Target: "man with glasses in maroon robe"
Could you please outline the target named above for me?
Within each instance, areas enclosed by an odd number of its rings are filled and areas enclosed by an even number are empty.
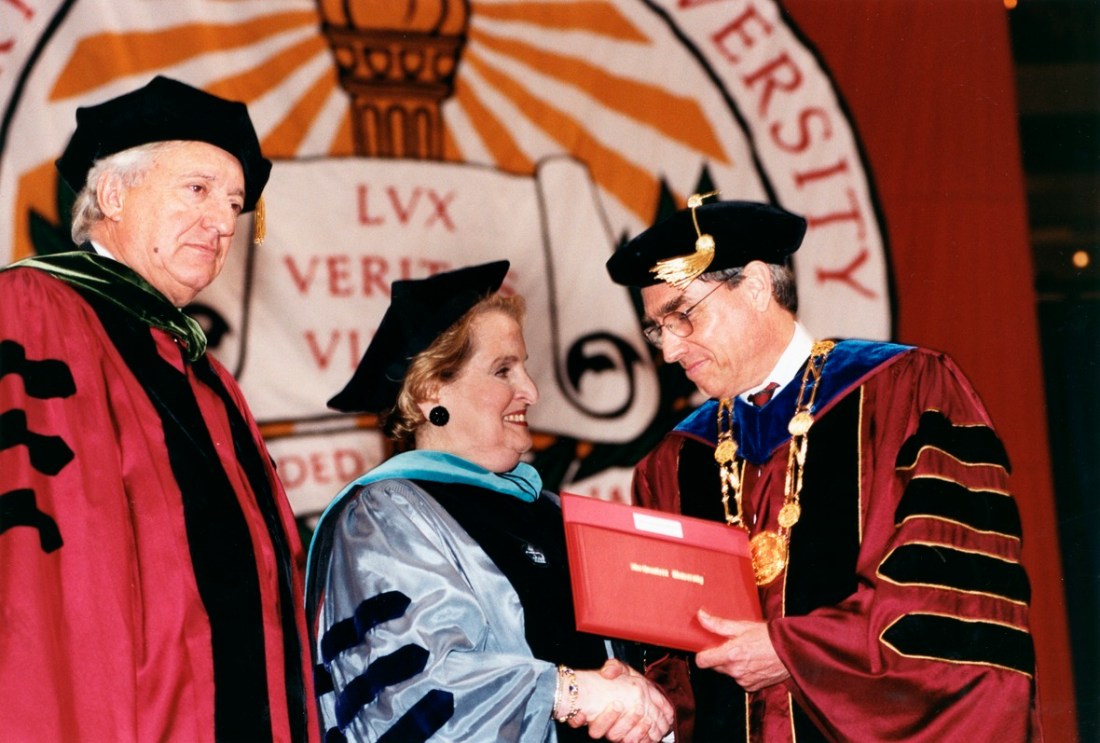
[[[940,352],[889,343],[815,339],[796,317],[796,292],[789,260],[806,233],[806,220],[773,205],[738,201],[706,203],[696,195],[686,208],[623,245],[606,264],[613,282],[640,289],[648,339],[710,399],[682,422],[636,467],[634,493],[637,504],[726,523],[748,533],[765,621],[734,621],[699,611],[698,620],[715,634],[714,645],[687,659],[673,654],[649,667],[649,674],[683,690],[676,741],[997,741],[1039,740],[1034,655],[1028,620],[1029,582],[1020,561],[1021,524],[1009,487],[1009,459],[978,396],[954,362]]]

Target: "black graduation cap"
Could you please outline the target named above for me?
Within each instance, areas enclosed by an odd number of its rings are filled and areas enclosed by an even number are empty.
[[[500,288],[509,268],[509,261],[502,260],[463,268],[417,280],[398,280],[391,284],[391,301],[371,342],[350,380],[342,390],[328,401],[328,407],[343,412],[381,413],[393,407],[412,359],[427,348],[445,331],[453,325],[477,303]]]
[[[701,204],[702,196],[696,195],[689,199],[689,206],[644,231],[618,249],[605,264],[613,282],[628,286],[646,287],[665,281],[681,288],[702,273],[743,266],[754,260],[777,264],[784,264],[788,256],[799,248],[808,226],[804,218],[773,205],[746,201],[726,201]]]
[[[56,166],[64,181],[77,193],[84,187],[87,175],[96,160],[136,146],[160,141],[179,140],[206,142],[227,151],[240,161],[245,179],[245,196],[243,211],[253,210],[269,177],[272,163],[262,156],[258,139],[245,104],[223,99],[171,78],[158,76],[143,87],[93,106],[77,108],[77,127]]]

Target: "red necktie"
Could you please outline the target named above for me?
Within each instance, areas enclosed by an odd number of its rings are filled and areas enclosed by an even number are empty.
[[[774,392],[778,388],[779,384],[771,381],[766,387],[759,391],[748,396],[749,401],[756,407],[760,407],[766,404],[771,398]]]

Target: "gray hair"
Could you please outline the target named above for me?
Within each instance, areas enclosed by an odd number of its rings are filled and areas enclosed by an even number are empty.
[[[119,176],[128,188],[137,185],[148,171],[157,153],[176,145],[175,141],[158,141],[126,149],[95,161],[86,178],[85,185],[77,195],[72,208],[71,238],[78,245],[89,239],[93,226],[105,218],[98,201],[97,189],[100,178],[109,173]]]
[[[780,306],[793,314],[797,313],[798,301],[794,273],[788,265],[767,263],[772,282],[772,296]],[[702,274],[699,278],[705,281],[716,282],[726,282],[732,288],[738,286],[744,278],[743,267],[735,267]]]

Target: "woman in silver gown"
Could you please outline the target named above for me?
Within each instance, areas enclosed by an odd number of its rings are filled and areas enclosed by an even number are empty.
[[[327,740],[388,741],[548,741],[599,737],[628,742],[661,740],[671,726],[674,711],[658,688],[638,673],[609,658],[603,639],[576,631],[558,500],[542,489],[540,475],[520,458],[533,445],[525,414],[539,394],[526,368],[521,299],[499,293],[509,263],[502,260],[417,280],[393,282],[391,304],[352,379],[328,404],[336,410],[377,414],[385,434],[412,449],[396,455],[345,487],[321,518],[310,550],[306,602],[315,638],[319,702]]]

